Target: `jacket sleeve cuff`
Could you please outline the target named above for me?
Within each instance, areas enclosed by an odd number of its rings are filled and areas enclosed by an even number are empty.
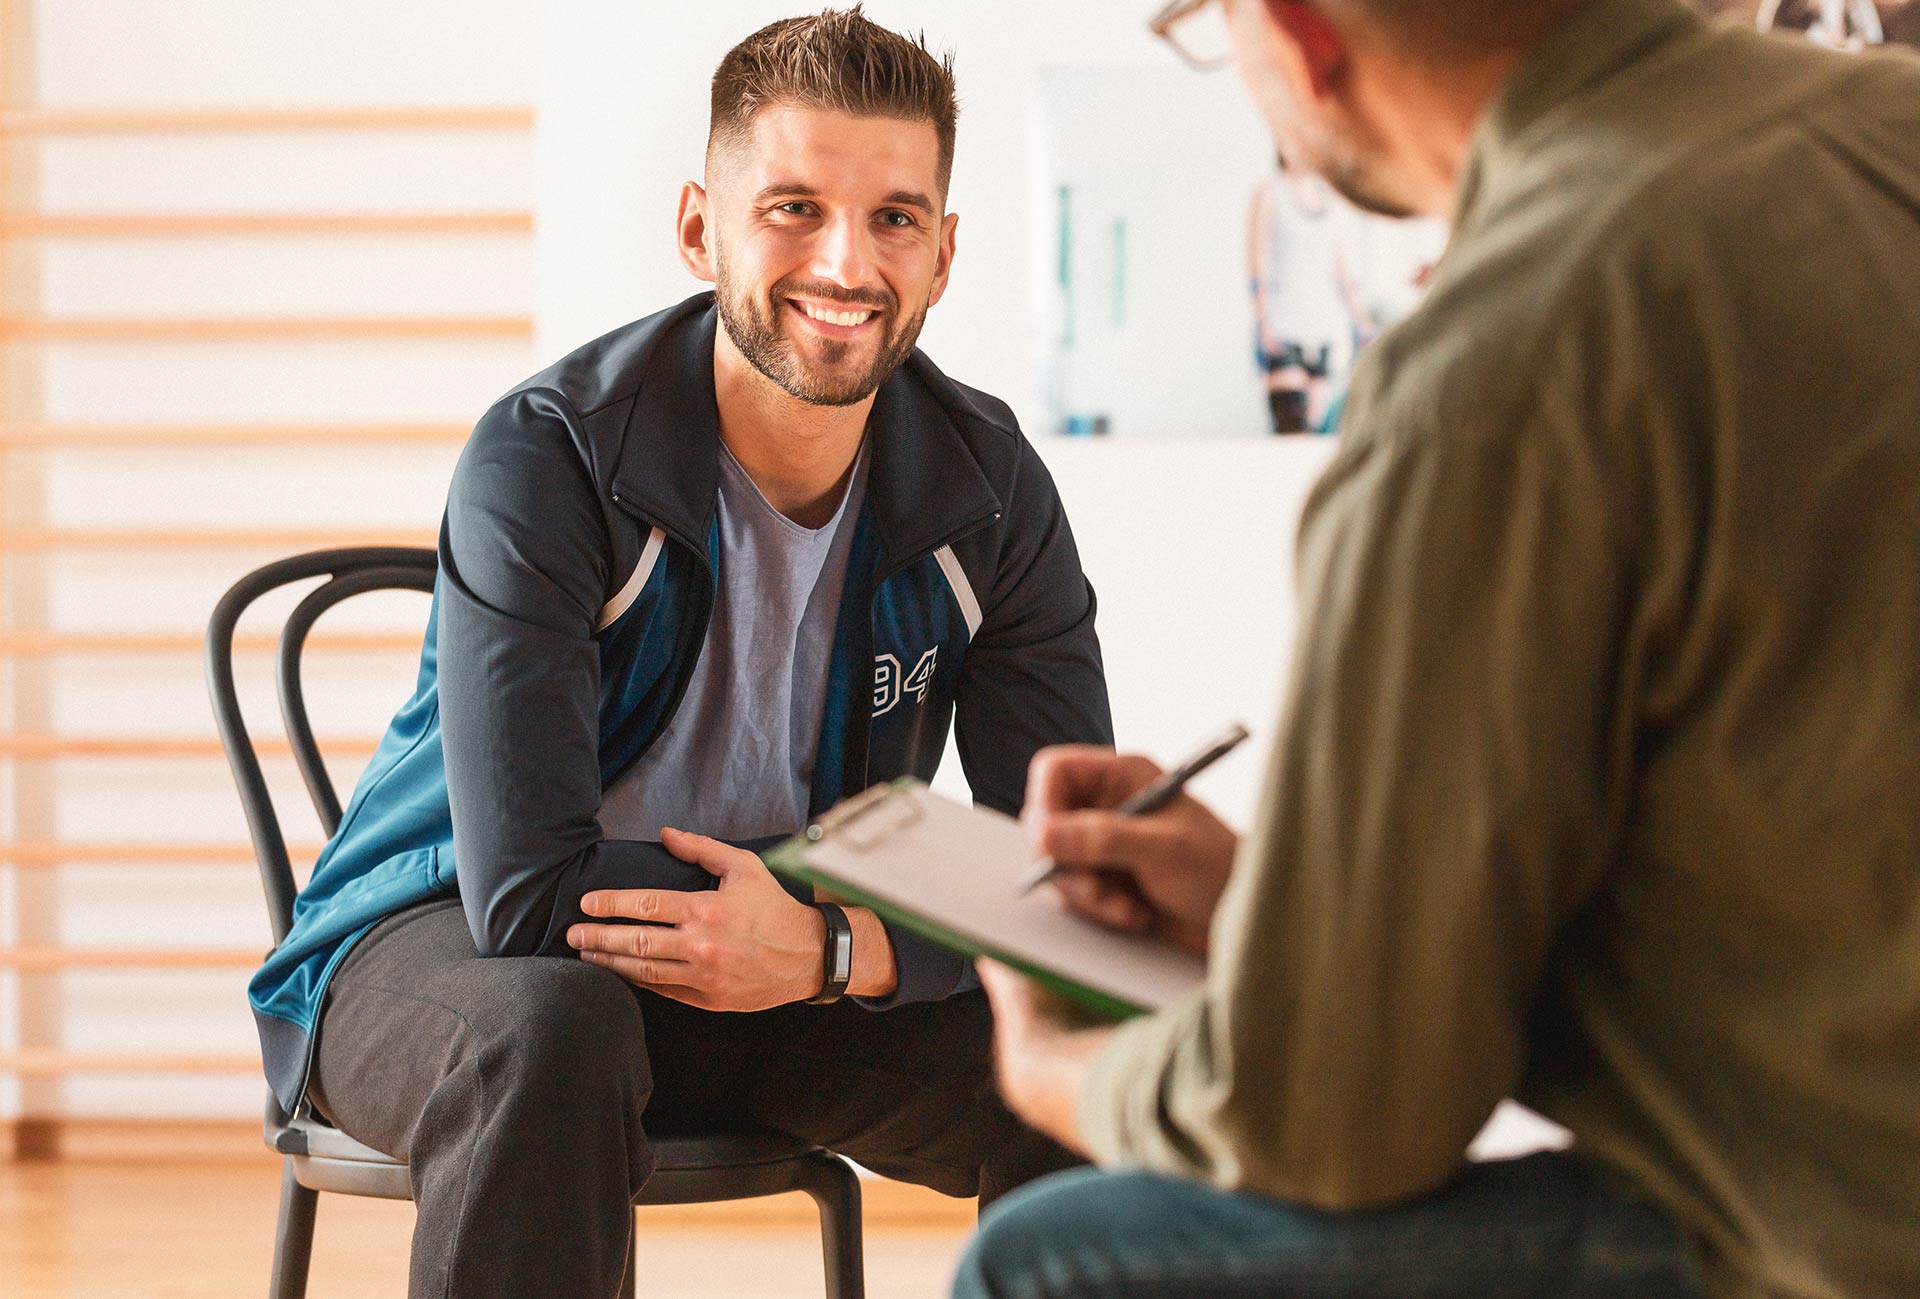
[[[968,959],[883,918],[881,924],[893,949],[897,983],[893,992],[883,997],[855,997],[850,999],[867,1009],[883,1010],[907,1003],[938,1001],[979,985],[971,963]]]

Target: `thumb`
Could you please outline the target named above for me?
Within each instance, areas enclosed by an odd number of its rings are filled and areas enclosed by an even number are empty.
[[[994,1020],[1003,1032],[1016,1032],[1024,1026],[1029,1016],[1027,981],[1023,975],[997,961],[983,957],[975,961],[976,971],[992,1008]]]

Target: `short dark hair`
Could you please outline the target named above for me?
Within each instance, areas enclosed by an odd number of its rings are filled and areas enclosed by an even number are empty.
[[[937,180],[942,195],[947,191],[953,161],[958,111],[951,53],[936,57],[926,46],[924,34],[907,37],[869,21],[856,3],[852,8],[780,20],[757,31],[727,52],[713,76],[708,150],[746,137],[758,112],[775,104],[835,110],[857,115],[930,122],[935,128],[938,141]]]

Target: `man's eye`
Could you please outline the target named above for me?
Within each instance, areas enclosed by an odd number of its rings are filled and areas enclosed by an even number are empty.
[[[915,224],[913,218],[907,213],[897,210],[891,210],[882,214],[881,219],[883,223],[898,228],[906,228]]]
[[[801,201],[789,201],[779,205],[778,210],[793,215],[807,215],[811,205]]]

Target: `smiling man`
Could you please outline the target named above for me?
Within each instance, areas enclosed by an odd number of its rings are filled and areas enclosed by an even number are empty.
[[[956,218],[945,211],[957,116],[950,67],[852,11],[776,22],[729,52],[714,77],[706,185],[685,185],[677,222],[680,255],[709,293],[590,342],[500,400],[480,421],[454,475],[441,537],[435,608],[415,697],[399,712],[296,907],[294,928],[251,985],[270,1080],[289,1109],[305,1099],[354,1138],[411,1162],[418,1212],[410,1282],[413,1296],[613,1295],[627,1250],[632,1201],[651,1172],[648,1131],[755,1125],[796,1134],[889,1175],[983,1200],[1072,1160],[1005,1112],[991,1088],[987,1004],[965,963],[852,908],[789,894],[741,844],[791,834],[840,798],[892,776],[932,776],[952,723],[975,797],[1014,811],[1031,756],[1046,743],[1111,739],[1092,598],[1051,481],[1003,403],[945,378],[914,346],[953,266]]]

